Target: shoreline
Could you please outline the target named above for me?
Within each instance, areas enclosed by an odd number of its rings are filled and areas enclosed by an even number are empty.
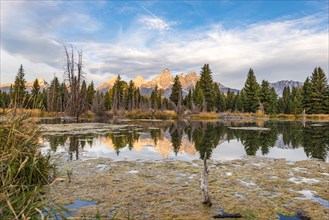
[[[329,214],[329,192],[327,188],[329,181],[329,164],[318,160],[312,160],[293,162],[289,162],[283,159],[261,158],[248,156],[238,160],[226,161],[208,161],[210,195],[213,203],[212,207],[203,206],[201,202],[200,180],[201,170],[201,160],[195,160],[191,162],[170,160],[152,161],[114,161],[104,158],[80,160],[69,162],[61,161],[58,167],[59,178],[64,178],[64,182],[56,183],[52,188],[51,200],[61,205],[67,205],[77,200],[95,201],[97,206],[84,206],[74,216],[94,216],[98,213],[103,218],[110,218],[114,216],[119,219],[126,219],[128,215],[134,219],[210,219],[222,209],[229,213],[240,213],[244,218],[259,219],[278,218],[277,213],[293,216],[296,211],[301,209],[313,219],[325,219]],[[67,170],[72,170],[71,182],[68,182]],[[310,199],[305,199],[309,194],[314,196]],[[317,201],[317,197],[323,200]]]

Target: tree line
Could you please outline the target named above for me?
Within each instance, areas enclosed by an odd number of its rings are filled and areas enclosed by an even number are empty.
[[[138,110],[174,110],[180,116],[186,111],[194,113],[215,111],[218,112],[254,112],[261,111],[267,114],[283,113],[286,114],[301,114],[304,109],[306,113],[315,114],[329,114],[329,88],[326,76],[323,70],[319,67],[315,68],[310,77],[307,77],[302,88],[295,87],[292,90],[288,87],[284,88],[283,97],[278,97],[274,89],[268,81],[264,80],[259,84],[256,79],[253,69],[249,70],[243,89],[239,92],[235,93],[229,89],[225,95],[221,90],[218,83],[214,82],[209,64],[206,64],[201,68],[200,77],[194,88],[190,89],[184,98],[182,87],[178,76],[175,77],[171,93],[169,97],[164,97],[164,90],[155,86],[150,96],[142,95],[139,88],[135,86],[133,81],[127,82],[121,79],[119,74],[113,86],[105,93],[96,90],[92,81],[88,86],[83,76],[82,67],[82,54],[78,52],[78,62],[75,61],[73,49],[69,52],[65,47],[67,65],[65,73],[66,79],[60,83],[58,78],[54,77],[48,88],[41,89],[37,78],[34,82],[30,93],[27,92],[26,87],[25,73],[22,64],[20,67],[16,76],[14,84],[10,88],[9,94],[0,90],[1,101],[0,108],[40,108],[49,112],[65,112],[69,115],[78,118],[83,112],[92,111],[95,115],[100,116],[106,111],[110,110],[114,112],[121,110],[127,111]]]

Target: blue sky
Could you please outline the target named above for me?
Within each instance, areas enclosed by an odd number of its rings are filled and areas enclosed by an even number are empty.
[[[304,81],[316,66],[321,66],[328,74],[328,18],[328,0],[312,1],[291,0],[287,1],[186,1],[5,1],[1,0],[1,83],[13,82],[19,66],[23,64],[28,82],[42,76],[49,82],[55,75],[62,79],[65,63],[63,45],[73,45],[76,50],[84,50],[84,69],[87,81],[93,80],[97,86],[119,73],[124,79],[129,80],[140,74],[149,79],[168,67],[173,75],[193,71],[199,72],[204,63],[209,63],[215,80],[227,86],[238,88],[242,88],[249,68],[253,68],[259,82],[264,79],[272,82],[283,79]]]

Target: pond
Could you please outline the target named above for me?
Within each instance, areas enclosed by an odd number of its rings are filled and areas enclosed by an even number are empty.
[[[42,140],[46,149],[56,152],[66,152],[67,160],[74,160],[96,158],[110,158],[114,160],[157,160],[170,159],[188,161],[198,159],[204,155],[213,160],[220,160],[224,161],[238,159],[247,155],[272,158],[283,158],[289,161],[296,161],[312,159],[319,159],[328,162],[329,140],[329,123],[316,123],[308,122],[304,125],[300,122],[280,122],[276,121],[253,123],[223,122],[156,122],[128,121],[115,124],[106,124],[100,128],[96,123],[84,130],[82,123],[79,131],[79,124],[73,129],[58,129],[54,132],[45,130]],[[65,123],[59,126],[66,127]]]

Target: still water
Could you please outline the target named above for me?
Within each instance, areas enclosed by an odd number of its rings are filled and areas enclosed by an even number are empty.
[[[208,158],[215,160],[229,160],[238,159],[247,155],[251,155],[260,157],[279,158],[284,158],[289,161],[294,161],[312,159],[318,159],[329,162],[328,156],[329,146],[329,123],[315,123],[309,122],[304,125],[299,122],[277,122],[245,123],[195,122],[163,123],[154,123],[156,124],[131,123],[119,129],[111,129],[98,133],[81,134],[77,133],[49,134],[43,136],[43,141],[46,148],[53,152],[65,152],[68,160],[74,160],[99,157],[108,158],[115,160],[137,160],[135,159],[150,160],[175,159],[188,161],[201,158],[205,155]],[[237,127],[241,129],[234,129]]]

